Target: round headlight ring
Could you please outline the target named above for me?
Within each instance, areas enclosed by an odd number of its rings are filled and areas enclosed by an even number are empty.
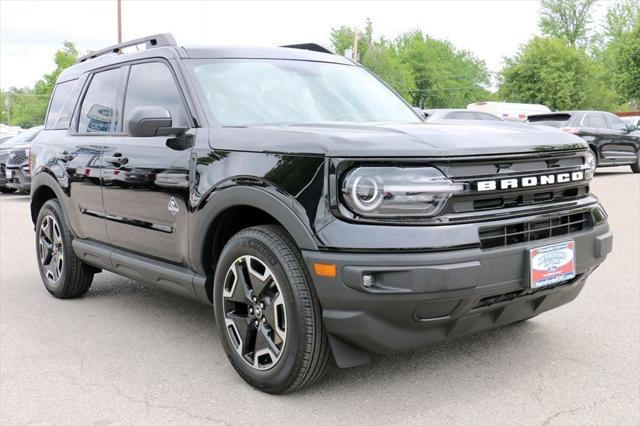
[[[384,192],[379,182],[374,178],[367,176],[359,176],[355,178],[351,188],[350,198],[354,205],[360,210],[367,212],[377,209],[382,204]]]

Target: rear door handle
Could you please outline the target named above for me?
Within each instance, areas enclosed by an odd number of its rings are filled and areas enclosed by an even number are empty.
[[[110,163],[119,167],[128,163],[128,161],[129,161],[127,157],[123,157],[121,153],[116,153],[112,156],[107,156],[103,157],[105,162]]]

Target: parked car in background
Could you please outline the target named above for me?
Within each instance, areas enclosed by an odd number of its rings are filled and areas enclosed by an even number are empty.
[[[425,109],[424,113],[428,122],[444,120],[465,120],[494,121],[492,122],[501,121],[505,121],[500,118],[490,113],[478,111],[471,111],[463,109]]]
[[[526,120],[529,115],[535,114],[548,113],[552,111],[544,105],[538,104],[526,104],[502,102],[477,102],[467,105],[467,110],[486,112],[492,114],[505,120],[506,121],[517,121],[522,122]]]
[[[44,127],[38,126],[29,129],[15,136],[1,145],[0,146],[0,191],[5,192],[13,192],[17,190],[29,193],[30,185],[29,159],[31,142]]]
[[[615,115],[608,112],[598,111],[564,111],[547,114],[531,115],[527,121],[534,125],[541,125],[555,127],[576,135],[588,142],[591,149],[594,153],[596,162],[593,166],[602,167],[611,166],[630,165],[634,173],[640,173],[640,135],[635,125],[626,123]]]

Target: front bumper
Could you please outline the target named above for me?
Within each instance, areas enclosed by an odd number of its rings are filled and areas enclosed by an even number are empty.
[[[409,350],[457,336],[489,329],[529,318],[569,302],[577,297],[590,273],[603,261],[611,250],[613,237],[608,224],[604,222],[575,233],[497,248],[486,249],[476,248],[420,253],[343,253],[332,251],[304,251],[303,256],[312,274],[315,287],[323,309],[323,319],[334,348],[346,344],[353,349],[379,353],[391,353]],[[576,278],[570,282],[542,289],[532,289],[529,285],[529,249],[568,240],[575,241]],[[337,264],[337,275],[334,279],[313,274],[313,263]],[[364,272],[375,276],[375,285],[367,289],[361,284]]]
[[[18,190],[23,191],[29,191],[31,184],[31,179],[30,174],[28,169],[28,165],[18,167],[7,167],[6,170],[5,181],[4,186]]]

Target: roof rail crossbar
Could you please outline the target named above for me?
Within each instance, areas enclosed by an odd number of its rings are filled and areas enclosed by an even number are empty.
[[[303,43],[301,44],[284,45],[279,47],[307,50],[331,54],[335,54],[335,53],[324,47],[318,44],[314,43]]]
[[[165,46],[176,46],[176,42],[173,36],[169,33],[162,33],[132,40],[111,46],[105,48],[80,57],[77,59],[77,63],[83,62],[105,55],[114,53],[118,54],[121,53],[124,48],[145,44],[147,49]]]

